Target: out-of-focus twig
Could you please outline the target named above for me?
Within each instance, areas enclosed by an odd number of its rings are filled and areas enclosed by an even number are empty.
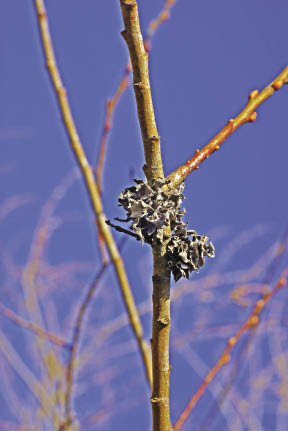
[[[246,321],[240,328],[234,336],[230,337],[226,346],[219,359],[206,376],[204,380],[183,411],[173,426],[173,430],[176,431],[180,429],[186,421],[198,401],[205,391],[208,385],[209,385],[221,368],[231,360],[230,354],[233,349],[240,339],[247,331],[252,330],[258,325],[260,318],[260,314],[271,298],[275,294],[283,287],[285,286],[287,282],[286,278],[288,274],[288,269],[286,267],[274,288],[265,294],[264,294],[262,298],[257,301],[249,317]]]
[[[0,304],[0,313],[12,321],[16,324],[22,327],[31,331],[41,337],[46,339],[50,341],[54,344],[60,347],[63,347],[69,349],[70,345],[64,340],[57,336],[43,329],[37,325],[22,318],[8,308]]]
[[[150,51],[151,47],[151,39],[161,24],[170,18],[170,9],[175,5],[176,1],[177,0],[165,0],[164,6],[163,7],[158,16],[154,19],[150,21],[148,29],[147,34],[144,41],[144,45],[147,52]]]
[[[104,126],[102,134],[99,156],[96,168],[96,179],[99,190],[102,192],[103,173],[104,167],[105,157],[107,146],[108,135],[112,127],[113,116],[117,105],[122,95],[129,86],[129,76],[132,70],[130,60],[126,67],[123,75],[116,91],[112,98],[108,99],[106,103],[106,113]]]
[[[272,96],[276,91],[282,88],[284,84],[287,84],[288,80],[288,67],[285,67],[283,71],[264,89],[260,92],[257,90],[252,91],[249,96],[249,101],[245,108],[234,119],[230,119],[223,129],[204,147],[196,150],[194,156],[170,174],[168,175],[167,180],[171,182],[168,184],[169,189],[173,189],[183,182],[188,175],[194,170],[198,168],[201,163],[217,150],[219,150],[220,146],[226,139],[229,136],[241,125],[248,122],[253,122],[256,120],[257,116],[255,109],[260,105],[268,98]]]
[[[26,385],[29,389],[37,401],[40,405],[42,412],[48,417],[53,417],[54,407],[54,403],[43,384],[39,382],[31,371],[26,365],[15,350],[3,332],[0,331],[0,350],[5,356],[7,360],[11,366]],[[57,426],[57,418],[53,425]]]

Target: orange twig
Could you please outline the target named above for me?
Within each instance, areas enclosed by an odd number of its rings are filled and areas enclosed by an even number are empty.
[[[194,156],[185,163],[170,174],[166,179],[170,181],[169,188],[173,189],[179,185],[192,171],[198,168],[201,163],[217,150],[219,150],[220,146],[225,140],[229,136],[241,125],[248,122],[254,122],[257,117],[256,108],[263,103],[266,99],[270,97],[285,84],[288,82],[288,67],[286,67],[265,89],[260,92],[257,90],[252,91],[249,96],[249,102],[239,115],[233,119],[230,119],[224,127],[206,146],[201,149],[196,149]]]
[[[104,126],[101,140],[99,156],[98,162],[96,168],[96,181],[101,194],[103,190],[103,177],[105,162],[105,157],[107,149],[108,140],[108,136],[110,131],[112,127],[112,123],[115,109],[122,95],[129,86],[129,76],[132,70],[130,59],[129,62],[125,69],[125,70],[119,85],[113,97],[107,101],[106,106],[106,113]],[[107,264],[108,260],[106,248],[104,239],[96,219],[99,234],[98,235],[98,244],[103,264]]]
[[[208,385],[214,378],[220,369],[231,360],[230,353],[240,339],[247,331],[251,330],[257,326],[259,322],[259,316],[263,309],[274,294],[287,283],[288,268],[286,268],[274,288],[265,294],[264,294],[262,298],[257,301],[250,315],[244,324],[240,328],[234,336],[230,337],[226,346],[218,361],[208,373],[200,386],[196,392],[192,397],[173,427],[173,430],[176,431],[180,429],[186,421],[198,401],[205,391]]]
[[[144,45],[147,52],[150,51],[151,47],[151,39],[154,34],[161,24],[170,18],[170,10],[174,5],[176,2],[176,0],[166,0],[164,5],[158,16],[158,17],[153,20],[151,20],[148,28],[147,35],[144,41]]]
[[[99,157],[96,169],[96,176],[97,184],[99,188],[100,192],[102,192],[102,187],[104,164],[107,145],[108,135],[112,127],[112,122],[115,109],[122,95],[129,85],[129,76],[132,70],[130,60],[126,67],[123,75],[119,85],[113,97],[107,100],[106,107],[106,111],[105,122],[102,134]]]
[[[22,318],[18,316],[18,315],[8,308],[0,304],[0,313],[18,325],[33,332],[39,336],[46,339],[50,341],[54,344],[61,347],[70,348],[69,344],[64,340],[57,336],[43,329],[37,325],[31,322],[29,322]]]

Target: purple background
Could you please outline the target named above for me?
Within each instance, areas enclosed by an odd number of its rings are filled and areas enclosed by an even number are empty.
[[[256,88],[261,89],[277,76],[287,63],[287,23],[288,3],[283,0],[272,2],[265,0],[243,1],[193,2],[179,0],[173,9],[171,19],[163,23],[153,38],[150,65],[152,91],[158,129],[161,136],[164,168],[166,176],[193,155],[196,148],[204,146],[224,125],[228,119],[237,115],[247,102],[250,91]],[[11,197],[26,198],[30,201],[1,220],[0,231],[1,247],[19,270],[25,265],[42,208],[54,189],[73,168],[75,164],[45,66],[32,2],[11,0],[0,5],[0,90],[1,200],[3,209]],[[185,190],[188,227],[210,235],[220,260],[209,261],[199,276],[193,274],[192,280],[225,270],[241,271],[251,267],[282,235],[287,223],[287,139],[288,133],[287,110],[287,88],[283,88],[259,108],[257,122],[243,126],[233,134],[222,147],[187,178]],[[114,94],[128,60],[126,45],[120,35],[123,25],[118,1],[103,1],[49,0],[46,6],[58,63],[84,149],[93,166],[97,158],[105,114],[105,101]],[[85,286],[100,265],[94,219],[83,183],[79,178],[61,201],[53,221],[60,226],[50,239],[45,254],[45,260],[56,267],[72,262],[82,262],[84,269],[78,273],[72,289],[69,277],[54,280],[53,302],[58,319],[58,333],[65,338],[70,338],[74,314]],[[116,202],[120,191],[131,184],[133,178],[142,178],[143,154],[133,92],[131,87],[123,96],[116,111],[105,164],[103,204],[107,217],[124,216]],[[132,341],[131,352],[119,360],[117,375],[108,385],[116,397],[110,406],[110,413],[100,422],[94,421],[91,429],[137,429],[148,429],[150,421],[149,391],[144,382],[142,365]],[[227,334],[219,334],[220,343],[214,345],[210,339],[192,345],[208,367],[214,364],[227,339],[245,319],[249,310],[229,303],[229,286],[220,286],[204,306],[195,294],[172,311],[175,315],[174,337],[184,331],[191,331],[204,315],[206,327],[229,322],[235,325]],[[130,240],[126,244],[123,254],[132,288],[137,304],[151,297],[151,264],[150,249]],[[196,367],[172,347],[172,416],[176,418],[203,377]],[[86,337],[97,337],[97,326],[103,325],[103,319],[113,319],[124,311],[114,274],[111,269],[103,282],[103,304],[111,307],[110,314],[98,316],[97,299],[91,309]],[[21,299],[21,276],[17,270],[12,278],[2,258],[0,301],[27,318]],[[80,393],[74,405],[83,429],[90,429],[82,419],[100,410],[97,389],[81,390],[88,376],[94,376],[93,362],[79,376]],[[22,331],[0,316],[0,329],[4,329],[23,359],[29,367],[29,343],[36,342],[31,335],[25,348],[21,343]],[[162,0],[138,1],[142,31],[164,6]],[[273,420],[280,415],[276,407],[267,418],[262,405],[255,428],[238,428],[256,431],[281,430],[281,422]],[[186,429],[201,422],[213,400],[213,390],[199,404]],[[0,396],[0,419],[22,423],[16,413],[8,409],[3,392]],[[234,429],[222,410],[211,429]],[[115,334],[107,349],[131,339],[130,329]],[[264,349],[262,357],[258,350],[260,371],[271,358],[270,351]],[[26,394],[27,389],[18,377],[14,377],[16,393]],[[150,337],[150,318],[146,316],[143,320],[146,339]],[[26,408],[33,412],[35,401],[26,395]],[[279,404],[269,393],[265,402]],[[258,274],[257,280],[263,280],[265,271]],[[47,322],[48,329],[57,333],[57,324],[53,329]],[[47,314],[45,301],[40,305]],[[226,308],[221,308],[221,294]],[[116,233],[115,237],[119,242],[121,235]],[[87,340],[83,337],[83,352]],[[38,378],[42,372],[34,369]]]

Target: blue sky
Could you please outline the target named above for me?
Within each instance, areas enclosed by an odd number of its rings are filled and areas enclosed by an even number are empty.
[[[178,0],[168,21],[161,26],[153,38],[150,59],[151,84],[157,124],[162,143],[164,169],[166,176],[193,155],[195,149],[203,146],[233,117],[244,107],[252,90],[261,89],[274,79],[287,64],[287,2],[262,0],[232,2],[227,0],[194,2]],[[43,206],[54,189],[75,166],[44,62],[32,1],[11,0],[0,7],[1,98],[0,102],[1,200],[4,204],[12,196],[26,196],[29,202],[6,217],[1,226],[1,245],[21,268],[27,260],[31,243]],[[223,254],[227,245],[246,232],[247,247],[228,261],[226,269],[245,269],[257,261],[282,234],[287,224],[287,139],[288,133],[287,110],[287,88],[283,88],[259,108],[256,122],[242,126],[206,161],[186,181],[184,206],[189,227],[203,233],[209,233],[219,255]],[[128,60],[127,48],[120,34],[123,27],[118,1],[104,1],[48,0],[47,9],[56,56],[85,152],[93,166],[97,158],[105,114],[105,102],[115,92]],[[133,178],[142,178],[143,153],[132,88],[124,94],[117,108],[109,141],[105,170],[103,204],[108,218],[124,216],[117,204],[118,193],[131,184]],[[82,181],[77,180],[58,207],[56,221],[62,224],[49,243],[45,256],[51,265],[77,261],[86,262],[88,270],[79,276],[83,283],[88,282],[99,262],[94,219]],[[130,240],[126,245],[124,254],[128,274],[137,303],[149,297],[151,274],[150,249]],[[141,25],[144,33],[151,19],[157,15],[163,6],[163,0],[147,0],[139,3]],[[192,390],[180,386],[174,413],[179,412]],[[16,308],[16,302],[4,293],[0,297],[6,305]],[[9,274],[2,264],[1,277],[4,286],[9,285]],[[66,316],[64,292],[58,312]],[[150,322],[144,321],[145,335],[149,339]],[[117,301],[114,309],[121,313],[119,294],[115,293]],[[110,273],[106,282],[117,286],[114,276]],[[143,420],[143,426],[149,424],[149,406]],[[213,271],[213,260],[204,271]],[[105,425],[107,429],[113,429],[113,420]],[[116,420],[126,422],[125,414]],[[238,322],[242,322],[241,315],[236,313]],[[114,234],[118,242],[122,235]],[[191,385],[197,382],[192,375]],[[14,288],[20,288],[19,279]],[[186,310],[187,322],[190,312]],[[181,375],[181,365],[177,372]]]

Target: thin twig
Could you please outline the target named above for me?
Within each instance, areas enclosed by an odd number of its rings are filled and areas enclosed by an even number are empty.
[[[0,313],[12,321],[16,324],[22,327],[31,331],[36,334],[40,337],[44,338],[50,341],[54,344],[60,347],[67,348],[65,349],[70,349],[70,345],[64,340],[57,336],[43,329],[37,325],[22,318],[15,313],[13,311],[1,304],[0,305]]]
[[[143,331],[139,316],[129,284],[122,260],[109,228],[105,223],[106,217],[103,211],[99,190],[96,184],[93,171],[87,159],[77,132],[66,93],[66,90],[63,85],[57,65],[50,35],[46,13],[43,0],[35,0],[35,5],[37,13],[44,53],[46,58],[47,66],[58,100],[60,110],[62,114],[67,134],[68,134],[71,146],[82,173],[90,199],[92,207],[97,218],[99,228],[104,239],[116,272],[131,326],[137,341],[139,348],[145,367],[147,380],[151,384],[152,380],[151,361],[149,346],[143,338]]]
[[[151,39],[161,24],[170,18],[170,12],[171,8],[175,5],[176,1],[177,0],[166,0],[163,7],[158,16],[158,17],[150,21],[148,29],[147,34],[144,41],[144,45],[147,52],[151,50]]]
[[[226,346],[219,359],[212,369],[208,373],[200,386],[176,421],[173,430],[175,431],[179,430],[187,420],[191,412],[215,376],[224,365],[230,362],[231,358],[230,354],[233,349],[240,339],[247,331],[252,330],[259,324],[260,315],[264,308],[272,297],[275,294],[283,287],[285,286],[287,282],[286,278],[288,273],[288,267],[283,272],[277,283],[273,289],[263,295],[263,297],[256,302],[250,315],[244,324],[240,328],[234,336],[230,337]]]
[[[253,122],[256,120],[257,116],[255,109],[260,105],[268,98],[272,96],[276,91],[282,88],[284,84],[287,84],[288,80],[288,67],[285,68],[265,89],[260,92],[257,90],[252,91],[249,96],[249,101],[245,108],[233,119],[230,119],[223,129],[204,147],[196,150],[194,156],[170,174],[169,174],[167,178],[170,182],[168,186],[169,189],[173,189],[183,182],[188,175],[194,170],[198,168],[201,163],[217,150],[219,150],[220,146],[226,139],[229,136],[241,125],[248,122]]]
[[[105,157],[107,148],[108,136],[109,133],[112,128],[112,122],[115,109],[122,95],[129,86],[129,76],[132,70],[130,60],[126,67],[123,75],[116,91],[112,98],[109,99],[106,104],[106,111],[105,122],[102,134],[101,142],[100,147],[99,156],[96,168],[96,179],[99,190],[102,192],[103,186],[102,187],[103,180],[103,176]]]
[[[25,363],[17,352],[12,345],[9,340],[1,330],[0,333],[0,350],[6,358],[8,362],[21,379],[29,389],[35,398],[38,403],[39,403],[42,415],[44,414],[48,418],[52,418],[55,406],[53,399],[47,391],[47,387],[41,382],[37,379],[29,368]],[[54,422],[54,426],[57,426],[58,422],[58,418],[56,418]]]
[[[65,426],[69,428],[72,422],[72,411],[71,400],[73,387],[74,377],[76,365],[76,360],[78,349],[81,332],[83,325],[85,315],[92,298],[94,296],[97,286],[99,286],[99,282],[105,271],[109,263],[103,263],[103,264],[100,270],[96,275],[87,292],[78,310],[75,326],[74,327],[70,353],[68,361],[66,377],[65,407],[65,413],[66,419]]]
[[[141,240],[140,236],[136,234],[135,233],[123,228],[122,227],[111,223],[110,220],[106,220],[106,224],[112,227],[117,231],[121,233],[124,233],[134,238],[139,241]]]
[[[224,402],[229,392],[232,387],[236,377],[240,378],[241,373],[237,372],[239,368],[243,362],[248,353],[249,348],[252,343],[257,331],[258,327],[256,327],[250,331],[250,335],[242,346],[242,350],[239,354],[239,356],[235,362],[234,366],[228,377],[227,381],[219,397],[215,402],[205,418],[201,427],[201,431],[205,431],[209,426],[214,416]],[[284,251],[286,250],[288,241],[288,225],[284,232],[281,240],[278,245],[277,250],[273,259],[269,264],[262,282],[262,287],[263,293],[267,293],[267,285],[271,283],[276,271],[281,264],[284,257]]]

